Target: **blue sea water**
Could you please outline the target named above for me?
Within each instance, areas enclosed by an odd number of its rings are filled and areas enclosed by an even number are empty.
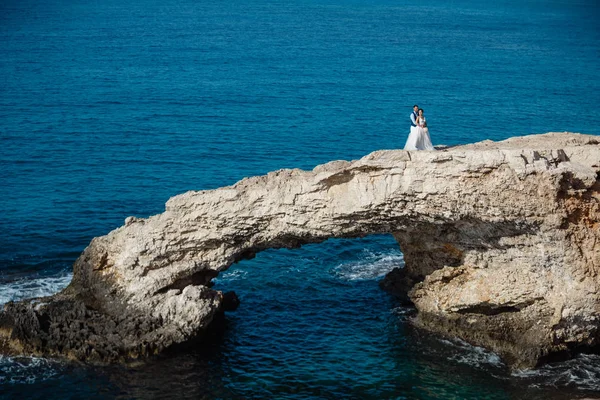
[[[377,149],[402,148],[408,132],[408,115],[414,102],[425,109],[434,144],[456,144],[556,130],[600,134],[600,6],[596,0],[563,1],[505,0],[428,0],[417,2],[382,0],[248,0],[244,1],[166,0],[1,0],[0,9],[0,302],[54,293],[69,283],[71,265],[90,240],[120,226],[129,214],[143,217],[162,212],[166,199],[180,192],[226,186],[244,177],[288,167],[310,168],[333,159],[355,159]],[[600,356],[588,355],[538,370],[511,374],[494,353],[415,330],[407,321],[412,312],[378,289],[377,282],[391,268],[403,265],[402,252],[390,236],[376,236],[363,239],[330,241],[293,250],[272,250],[235,265],[216,279],[216,289],[235,290],[243,302],[211,340],[131,367],[98,367],[37,358],[0,357],[0,398],[121,398],[458,399],[572,399],[600,393]]]

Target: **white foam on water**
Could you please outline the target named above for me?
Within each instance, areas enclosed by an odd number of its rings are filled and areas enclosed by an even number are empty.
[[[398,319],[402,321],[406,321],[410,319],[415,313],[415,308],[413,307],[399,306],[390,310],[391,313],[395,315]]]
[[[538,369],[522,371],[516,371],[512,373],[513,376],[531,381],[528,386],[536,388],[552,387],[559,388],[578,388],[576,389],[596,392],[600,392],[600,355],[582,354],[573,359],[563,362],[548,364]]]
[[[30,278],[26,278],[6,283],[0,284],[0,306],[10,301],[16,301],[29,298],[49,296],[65,288],[70,282],[72,278],[72,274],[64,271],[54,276]]]
[[[500,357],[494,353],[481,347],[475,346],[472,345],[459,339],[451,340],[440,339],[441,342],[453,347],[459,351],[458,353],[448,357],[448,360],[454,361],[459,363],[466,364],[480,368],[488,366],[501,367],[504,365]]]
[[[59,362],[37,357],[10,357],[0,355],[0,385],[7,384],[31,384],[51,378],[59,373]],[[0,284],[0,307],[10,301],[16,301],[29,298],[49,296],[65,288],[70,282],[72,278],[72,273],[64,271],[53,276],[25,278]]]
[[[60,363],[42,358],[36,357],[10,357],[0,355],[0,385],[7,384],[31,384],[49,379],[59,374],[60,370]]]
[[[394,268],[404,266],[404,261],[402,253],[398,252],[388,253],[375,253],[365,250],[364,255],[360,260],[350,262],[339,265],[332,269],[332,273],[338,278],[348,281],[360,281],[378,279],[384,276]]]
[[[397,306],[399,307],[392,308],[391,311],[393,314],[403,316],[403,315],[407,315],[414,314],[415,310],[414,307],[401,306]]]
[[[221,273],[219,275],[215,280],[216,281],[225,281],[229,282],[237,280],[243,279],[247,276],[248,272],[243,270],[237,269],[233,270],[232,270]]]

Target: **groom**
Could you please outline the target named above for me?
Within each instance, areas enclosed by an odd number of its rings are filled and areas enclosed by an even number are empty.
[[[413,111],[410,116],[411,121],[411,125],[410,132],[412,134],[414,129],[417,127],[417,119],[419,107],[415,104],[413,107]]]

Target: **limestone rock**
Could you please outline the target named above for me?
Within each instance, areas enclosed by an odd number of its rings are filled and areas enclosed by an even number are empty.
[[[372,234],[393,233],[404,254],[406,267],[391,273],[381,285],[417,306],[416,324],[439,333],[456,336],[497,351],[514,367],[532,367],[557,355],[565,356],[600,344],[600,146],[598,137],[563,132],[514,138],[501,142],[488,141],[431,152],[380,150],[355,161],[333,161],[310,170],[281,170],[245,179],[232,186],[206,191],[191,191],[169,199],[164,213],[146,219],[128,217],[124,226],[92,241],[75,263],[73,282],[62,292],[52,297],[7,304],[0,316],[0,353],[60,355],[82,360],[117,361],[150,355],[199,335],[224,308],[224,295],[210,288],[210,281],[233,263],[268,248],[295,247],[336,237],[360,237]]]

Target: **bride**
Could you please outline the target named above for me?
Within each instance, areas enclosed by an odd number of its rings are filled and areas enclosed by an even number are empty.
[[[430,137],[428,128],[423,109],[418,109],[418,115],[416,120],[417,126],[411,130],[411,131],[405,145],[404,150],[435,150],[432,144]]]

